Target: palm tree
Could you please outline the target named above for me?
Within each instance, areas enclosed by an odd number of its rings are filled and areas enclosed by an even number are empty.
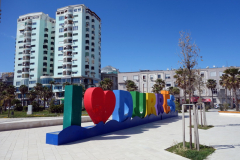
[[[125,84],[127,89],[127,91],[134,91],[138,90],[138,86],[136,86],[135,82],[131,80],[126,80]]]
[[[46,102],[47,100],[48,102],[48,99],[52,97],[52,92],[49,88],[45,86],[44,88],[43,86],[43,90],[41,92],[41,97],[44,101],[44,108],[45,110]]]
[[[41,95],[41,93],[43,89],[43,87],[41,83],[36,83],[36,86],[34,86],[34,89],[37,95],[37,102],[39,106],[39,98]]]
[[[240,85],[240,73],[239,68],[229,68],[225,70],[224,73],[225,73],[227,77],[228,76],[227,80],[230,87],[231,85],[231,87],[233,91],[235,102],[236,107],[236,111],[239,111],[239,109],[237,95],[237,89],[239,89]]]
[[[53,92],[53,87],[52,87],[55,83],[55,81],[50,81],[49,84],[51,84],[51,89]]]
[[[5,93],[4,94],[5,96],[4,97],[7,102],[8,100],[8,107],[9,105],[8,112],[8,117],[10,117],[10,110],[12,98],[13,100],[15,98],[15,94],[16,90],[14,86],[10,85],[10,87],[9,85],[5,91],[4,90]]]
[[[0,103],[1,109],[0,107],[1,111],[1,115],[3,110],[2,105],[5,104],[4,95],[4,93],[5,89],[6,91],[7,85],[4,83],[0,82]],[[6,105],[5,107],[5,112],[6,110]]]
[[[33,90],[29,91],[29,93],[27,95],[28,98],[30,102],[31,105],[33,101],[35,101],[33,100],[37,98],[37,94],[35,90]]]
[[[24,96],[28,91],[28,87],[25,85],[21,85],[19,88],[20,93],[21,91],[22,97],[21,95],[22,106],[25,106],[23,104],[23,100]]]
[[[152,88],[152,92],[156,93],[160,93],[160,92],[165,86],[165,81],[161,79],[157,79],[156,78],[155,83]]]
[[[228,76],[225,74],[223,74],[220,78],[219,83],[221,86],[225,88],[225,98],[227,104],[227,90],[229,85],[228,82]]]
[[[64,90],[65,88],[65,86],[70,85],[72,84],[68,82],[64,82],[63,85]]]
[[[206,85],[207,88],[211,90],[212,94],[212,109],[213,107],[213,89],[215,89],[217,84],[216,80],[212,79],[208,79]]]
[[[112,80],[108,78],[103,78],[105,79],[100,82],[100,87],[104,90],[111,90],[113,85],[113,81]]]
[[[168,91],[169,91],[170,94],[174,96],[175,95],[179,95],[180,93],[180,89],[177,87],[169,87]]]

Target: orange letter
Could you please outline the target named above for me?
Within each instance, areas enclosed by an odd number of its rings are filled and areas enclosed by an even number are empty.
[[[164,101],[163,105],[164,111],[166,114],[170,112],[170,108],[167,104],[167,99],[170,99],[169,91],[162,90],[161,93],[163,95]]]

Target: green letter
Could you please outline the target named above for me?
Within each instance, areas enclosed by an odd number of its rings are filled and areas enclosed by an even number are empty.
[[[82,106],[82,87],[80,86],[70,85],[66,85],[68,86],[65,86],[64,106],[64,110],[63,125],[63,129],[64,129],[72,125],[76,125],[81,126],[81,122]]]
[[[136,91],[132,91],[129,93],[131,93],[133,101],[133,112],[132,117],[139,116],[137,117],[143,118],[145,117],[146,111],[146,93],[140,93]]]

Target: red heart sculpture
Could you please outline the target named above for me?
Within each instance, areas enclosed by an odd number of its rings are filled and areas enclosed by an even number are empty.
[[[111,91],[103,91],[102,88],[98,87],[94,87],[86,90],[84,97],[84,104],[85,108],[93,122],[95,123],[93,124],[97,124],[102,121],[103,122],[105,123],[112,114],[114,110],[116,102],[116,98],[114,93]]]

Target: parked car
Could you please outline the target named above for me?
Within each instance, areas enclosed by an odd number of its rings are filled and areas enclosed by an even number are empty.
[[[214,107],[216,109],[220,108],[220,104],[215,104]]]
[[[14,109],[14,106],[11,106],[10,109]],[[9,107],[5,108],[8,109],[9,109]]]

